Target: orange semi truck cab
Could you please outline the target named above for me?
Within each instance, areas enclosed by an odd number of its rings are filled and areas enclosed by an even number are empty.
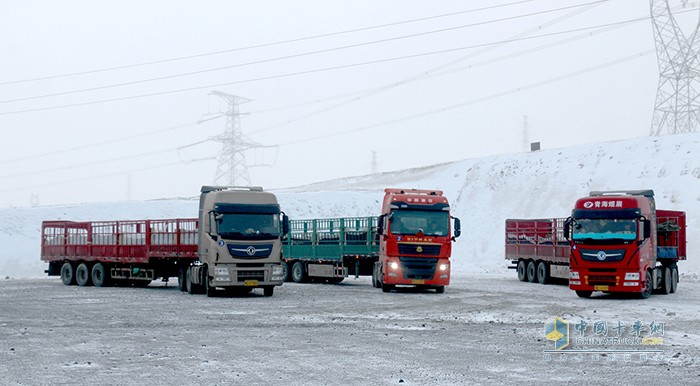
[[[666,294],[675,292],[678,281],[677,261],[686,259],[686,217],[683,211],[656,210],[653,190],[637,190],[633,191],[591,192],[589,197],[579,199],[564,226],[564,233],[571,244],[569,283],[570,289],[575,290],[578,296],[588,298],[594,291],[635,293],[646,299],[654,290]]]
[[[381,215],[378,220],[379,246],[379,258],[373,269],[373,286],[382,288],[383,292],[389,292],[398,285],[406,285],[433,289],[442,294],[450,281],[450,266],[451,244],[461,233],[459,219],[451,216],[449,202],[440,190],[399,189],[385,189]]]

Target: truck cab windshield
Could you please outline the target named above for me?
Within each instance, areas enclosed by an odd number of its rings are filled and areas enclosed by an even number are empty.
[[[611,240],[613,239],[630,241],[637,239],[637,223],[636,219],[614,219],[606,218],[604,219],[576,219],[573,228],[573,240]]]
[[[256,240],[267,239],[273,239],[279,237],[280,231],[280,223],[278,214],[235,213],[234,213],[227,213],[216,216],[217,220],[217,229],[219,236],[225,239],[252,239]]]
[[[396,210],[392,212],[390,219],[390,233],[397,235],[415,235],[421,232],[427,236],[447,236],[449,232],[449,213],[442,211],[407,210]]]

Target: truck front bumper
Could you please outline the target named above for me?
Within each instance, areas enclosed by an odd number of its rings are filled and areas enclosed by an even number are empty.
[[[580,269],[571,268],[569,276],[569,286],[571,290],[582,291],[624,292],[633,293],[641,292],[644,284],[644,276],[641,272],[626,270],[617,270],[609,272],[591,272],[587,269]]]
[[[449,285],[450,279],[450,263],[448,259],[425,259],[426,263],[417,262],[417,259],[409,262],[391,258],[385,263],[384,272],[384,284],[395,285],[437,286],[445,286]],[[434,260],[434,263],[427,264],[427,260]]]
[[[282,285],[284,279],[283,268],[279,263],[269,263],[254,267],[241,267],[235,264],[218,264],[213,267],[211,285],[217,287],[256,287],[275,286]]]

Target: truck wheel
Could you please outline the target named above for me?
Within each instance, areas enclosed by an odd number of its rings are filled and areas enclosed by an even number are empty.
[[[445,292],[445,286],[439,286],[435,287],[435,289],[436,293],[441,294]]]
[[[295,283],[301,283],[305,282],[307,277],[306,276],[303,263],[298,261],[293,264],[292,269],[292,278]]]
[[[290,280],[289,267],[287,263],[288,262],[281,262],[281,264],[283,271],[283,282],[289,282]]]
[[[92,268],[91,275],[92,281],[95,287],[103,287],[108,286],[109,282],[109,275],[107,270],[103,264],[98,262]]]
[[[548,284],[550,277],[550,271],[549,266],[546,262],[542,261],[538,263],[537,270],[537,279],[540,284]]]
[[[527,278],[528,282],[533,283],[537,281],[537,273],[536,266],[534,261],[529,261],[527,265]]]
[[[645,299],[649,298],[652,292],[652,281],[651,277],[652,277],[649,271],[647,271],[645,276],[642,290],[639,294],[640,299]]]
[[[671,269],[671,275],[672,279],[671,288],[671,293],[675,293],[677,290],[677,286],[679,281],[678,272],[677,266],[672,266]]]
[[[517,275],[519,280],[523,282],[527,281],[527,265],[526,261],[522,259],[518,261],[517,268]]]
[[[383,282],[383,276],[380,282],[380,286],[382,290],[384,293],[388,293],[392,291],[395,287],[395,285],[387,284]]]
[[[91,285],[90,271],[86,263],[82,263],[77,266],[75,274],[76,278],[76,283],[80,286],[87,286]]]
[[[186,281],[185,279],[186,285],[186,289],[189,294],[195,294],[195,290],[194,286],[195,286],[192,282],[192,271],[191,267],[188,267],[186,271]]]
[[[667,295],[671,293],[672,283],[672,277],[671,270],[669,267],[666,267],[662,268],[662,274],[661,293]]]
[[[187,269],[188,268],[183,267],[178,270],[178,289],[183,292],[187,291],[186,279]]]
[[[203,291],[207,296],[208,297],[215,297],[216,293],[216,288],[210,286],[210,281],[208,275],[208,273],[205,273],[203,278],[204,286],[203,284],[204,291]]]
[[[590,298],[592,295],[592,291],[589,291],[577,290],[575,291],[578,297],[585,298]]]
[[[69,262],[66,262],[62,265],[60,274],[61,280],[62,281],[64,285],[75,285],[76,283],[73,265]]]
[[[274,286],[267,286],[263,288],[263,292],[265,297],[269,297],[273,296],[274,290]]]

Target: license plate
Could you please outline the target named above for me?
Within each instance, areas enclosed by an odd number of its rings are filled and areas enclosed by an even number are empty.
[[[244,286],[258,286],[259,283],[258,280],[247,280],[243,282]]]
[[[596,285],[598,286],[594,286],[594,290],[601,291],[607,291],[609,290],[609,286],[607,285]]]
[[[412,284],[425,284],[425,280],[412,280]]]

